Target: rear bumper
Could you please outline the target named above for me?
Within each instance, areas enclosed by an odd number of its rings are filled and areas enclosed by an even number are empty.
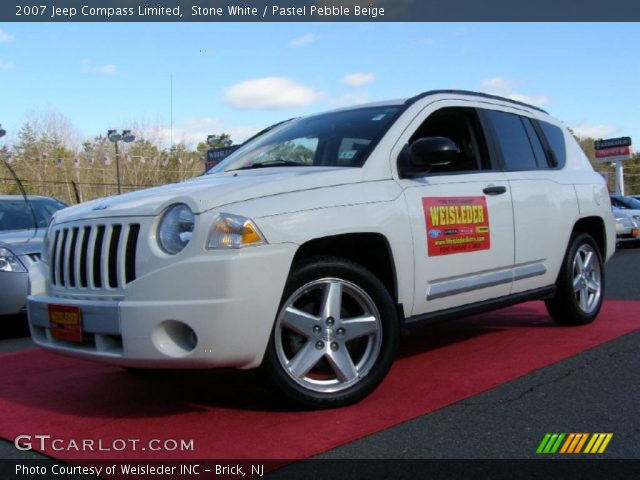
[[[62,354],[124,366],[147,368],[199,368],[222,367],[252,368],[260,365],[271,331],[295,249],[293,245],[268,245],[217,255],[203,255],[144,276],[128,285],[123,298],[109,299],[67,298],[34,291],[28,300],[28,312],[31,331],[35,343],[44,348]],[[81,312],[83,337],[82,343],[58,340],[52,336],[48,308],[51,304],[77,307]],[[40,269],[32,274],[32,285],[44,285],[43,279],[33,278],[46,274],[46,270]],[[184,283],[197,285],[192,295],[185,294]],[[202,288],[203,283],[211,288]]]

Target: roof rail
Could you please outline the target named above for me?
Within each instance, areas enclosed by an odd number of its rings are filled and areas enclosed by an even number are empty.
[[[549,113],[538,107],[522,102],[495,95],[463,90],[432,90],[430,91],[424,92],[410,98],[405,101],[405,105],[408,106],[425,97],[440,94],[445,94],[466,95],[485,98],[502,101],[522,106],[536,110],[546,114]]]

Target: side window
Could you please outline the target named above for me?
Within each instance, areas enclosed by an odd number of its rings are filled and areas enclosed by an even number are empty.
[[[528,170],[537,169],[536,159],[534,155],[530,141],[522,120],[518,115],[498,111],[488,110],[487,114],[494,128],[498,145],[499,144],[505,164],[506,170]]]
[[[563,167],[566,161],[566,148],[564,134],[562,129],[549,123],[542,121],[538,121],[538,124],[542,130],[551,151],[552,162],[554,163],[553,167]]]
[[[455,108],[451,107],[439,110],[431,114],[420,126],[409,140],[409,145],[420,138],[431,137],[446,137],[453,141],[458,147],[460,151],[459,158],[450,164],[433,167],[430,173],[454,172],[463,172],[480,170],[489,168],[488,156],[486,146],[475,110],[470,108]]]

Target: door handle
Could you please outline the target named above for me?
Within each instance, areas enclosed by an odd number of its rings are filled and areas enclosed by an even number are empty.
[[[488,195],[498,195],[506,193],[507,190],[505,186],[489,186],[483,189],[483,193],[484,193]]]

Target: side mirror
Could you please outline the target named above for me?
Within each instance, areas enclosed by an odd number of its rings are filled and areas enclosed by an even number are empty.
[[[435,166],[441,166],[448,165],[456,161],[459,157],[460,151],[456,144],[450,139],[445,137],[425,137],[417,140],[410,145],[406,145],[399,156],[398,161],[398,169],[401,177],[403,178],[419,176],[431,170]]]

